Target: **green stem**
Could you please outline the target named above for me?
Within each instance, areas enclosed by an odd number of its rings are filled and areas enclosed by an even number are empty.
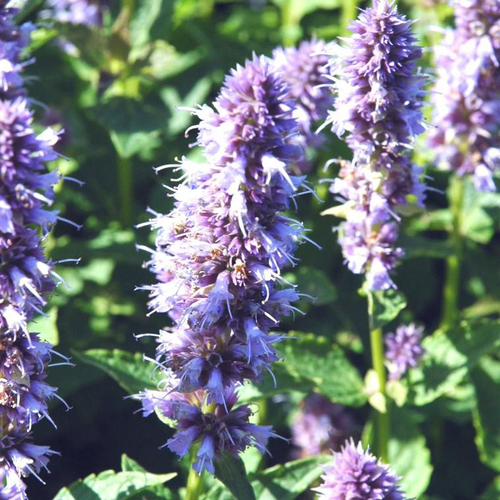
[[[344,0],[342,7],[341,21],[342,25],[342,30],[344,35],[349,35],[352,33],[348,29],[349,23],[357,17],[357,12],[358,0]]]
[[[120,219],[123,227],[128,228],[133,224],[133,213],[132,209],[133,205],[133,189],[132,166],[131,158],[118,157],[118,180],[120,199]]]
[[[384,349],[382,328],[373,328],[373,319],[370,313],[369,317],[370,327],[370,338],[372,362],[373,368],[377,374],[379,389],[385,400],[385,412],[376,411],[375,426],[375,441],[374,446],[377,456],[382,459],[385,463],[389,463],[388,450],[390,431],[389,401],[387,397],[386,384],[386,374],[384,362]],[[373,307],[369,307],[370,312]]]
[[[461,267],[463,248],[463,240],[461,232],[461,224],[463,193],[464,187],[463,180],[458,177],[454,177],[450,189],[450,208],[452,216],[452,230],[450,235],[450,239],[454,247],[454,253],[446,259],[446,272],[445,283],[443,291],[443,315],[440,327],[444,330],[450,329],[457,321],[459,317],[459,309],[458,304],[459,300]]]
[[[198,500],[202,492],[203,486],[203,470],[201,475],[198,475],[196,471],[191,467],[189,473],[187,482],[187,486],[185,500]]]
[[[282,42],[284,46],[293,46],[296,42],[300,35],[300,20],[295,13],[294,8],[294,3],[290,0],[284,0],[282,7]]]

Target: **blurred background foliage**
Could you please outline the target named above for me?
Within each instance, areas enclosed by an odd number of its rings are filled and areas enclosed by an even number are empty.
[[[141,267],[148,254],[136,249],[136,244],[151,245],[152,237],[147,228],[133,228],[148,219],[147,208],[165,213],[173,206],[164,187],[174,184],[167,169],[156,175],[152,167],[170,163],[183,155],[198,158],[200,152],[189,147],[195,140],[196,130],[185,136],[183,131],[193,124],[190,112],[177,109],[213,101],[228,70],[255,53],[269,55],[277,45],[291,45],[313,36],[330,40],[345,34],[348,20],[356,16],[356,0],[113,0],[101,2],[102,26],[77,25],[45,19],[33,36],[32,53],[37,60],[26,68],[30,94],[36,104],[39,123],[65,129],[58,149],[63,157],[53,167],[86,183],[82,188],[68,181],[58,188],[58,208],[64,217],[83,226],[79,231],[61,222],[46,244],[53,259],[81,258],[80,265],[62,264],[58,270],[69,286],[60,286],[52,298],[48,317],[37,320],[35,327],[62,353],[73,357],[76,367],[53,367],[48,378],[73,409],[69,413],[56,401],[51,411],[58,429],[43,421],[35,431],[36,440],[62,453],[51,461],[51,473],[45,486],[30,478],[30,498],[49,499],[63,486],[91,473],[120,468],[120,455],[125,453],[155,474],[182,470],[180,462],[167,450],[159,450],[173,432],[154,418],[143,421],[138,402],[125,398],[126,392],[102,371],[80,360],[87,349],[113,349],[154,354],[154,340],[136,340],[134,334],[157,331],[167,320],[159,315],[146,316],[147,293],[133,290],[155,279]],[[303,300],[299,307],[308,314],[283,323],[282,329],[312,333],[299,341],[321,350],[321,341],[336,345],[358,371],[342,381],[342,364],[332,354],[331,369],[322,382],[325,395],[345,401],[350,388],[360,384],[370,365],[365,298],[357,293],[362,281],[346,269],[332,227],[339,221],[319,214],[333,203],[323,178],[335,176],[335,171],[323,172],[323,164],[332,157],[349,157],[348,149],[330,134],[322,150],[308,152],[313,164],[309,179],[323,201],[301,196],[297,217],[311,230],[310,237],[324,248],[321,253],[310,244],[299,248],[300,267],[288,270],[288,278],[299,285],[301,291],[319,298],[314,302]],[[406,461],[406,470],[413,475],[414,490],[430,499],[478,499],[500,466],[498,447],[494,457],[475,441],[500,439],[498,425],[482,427],[478,404],[488,405],[488,396],[473,388],[490,384],[498,396],[500,357],[488,360],[440,393],[446,396],[416,406],[413,412],[397,414],[392,454]],[[430,333],[439,326],[445,257],[453,251],[446,238],[451,224],[446,193],[450,175],[432,166],[432,152],[421,142],[415,159],[425,167],[433,188],[428,197],[428,211],[408,220],[401,240],[408,253],[395,278],[408,303],[398,322],[418,321]],[[500,197],[496,194],[480,195],[467,185],[462,222],[466,239],[463,286],[460,302],[465,318],[489,317],[497,320],[500,314],[500,264],[499,225]],[[415,29],[427,49],[441,38],[436,28],[451,23],[450,7],[432,0],[401,0],[398,8],[416,20]],[[265,423],[274,425],[279,434],[290,437],[289,420],[306,390],[268,400]],[[294,451],[288,443],[277,440],[270,445],[272,457],[265,457],[267,467],[291,459]],[[42,1],[21,2],[20,19],[34,21],[48,8]],[[353,400],[353,418],[361,425],[370,415],[360,388]],[[287,388],[286,369],[277,368],[278,385]],[[431,65],[433,53],[426,49],[422,65]],[[168,484],[183,486],[186,477],[181,475]],[[143,361],[131,354],[129,360],[137,367]],[[486,427],[494,434],[481,435]]]

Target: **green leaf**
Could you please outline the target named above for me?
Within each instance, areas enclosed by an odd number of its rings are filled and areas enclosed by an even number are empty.
[[[306,394],[316,389],[317,383],[308,377],[301,376],[289,363],[283,362],[279,362],[272,365],[273,376],[267,372],[263,374],[263,380],[258,383],[247,383],[240,388],[238,392],[238,402],[245,403],[255,402],[264,398],[268,398],[278,394],[293,392],[298,392]]]
[[[406,299],[402,292],[392,289],[387,290],[379,290],[375,291],[367,290],[369,313],[372,319],[371,329],[380,328],[396,318],[400,311],[406,307]]]
[[[419,429],[414,417],[408,410],[400,408],[394,407],[391,411],[391,438],[389,442],[389,462],[399,476],[401,476],[401,485],[403,490],[409,498],[418,498],[424,493],[428,486],[430,481],[433,469],[430,452],[426,445],[425,439]]]
[[[464,186],[462,207],[461,230],[462,234],[478,243],[485,244],[489,242],[500,225],[500,194],[491,192],[481,192],[476,190],[470,180],[466,179],[464,181]]]
[[[216,460],[214,464],[215,470],[215,475],[228,489],[234,496],[235,500],[255,500],[256,498],[252,486],[248,480],[243,462],[240,457],[235,457],[224,451],[220,460]]]
[[[160,485],[174,478],[178,474],[174,473],[160,475],[144,472],[135,471],[117,472],[109,470],[100,473],[99,475],[92,474],[84,479],[77,481],[71,485],[60,490],[54,498],[54,500],[127,500],[151,486]]]
[[[39,316],[29,323],[29,331],[37,332],[42,340],[49,343],[53,346],[56,346],[59,342],[59,333],[57,325],[58,309],[57,307],[52,307],[46,314],[46,316]]]
[[[290,273],[293,283],[297,284],[299,292],[312,296],[314,299],[314,305],[318,306],[327,304],[335,301],[337,297],[337,292],[335,286],[325,272],[319,269],[307,266],[301,266],[294,274]],[[286,277],[288,280],[288,274]]]
[[[274,3],[284,9],[290,10],[293,14],[293,18],[298,21],[299,21],[306,15],[319,9],[325,9],[330,10],[341,6],[340,0],[306,0],[308,1],[300,0],[273,0]]]
[[[166,38],[171,24],[174,4],[174,0],[141,0],[134,11],[133,17],[130,23],[130,37],[131,43],[134,48],[148,43],[158,38]]]
[[[322,473],[321,465],[331,460],[331,457],[319,456],[314,456],[275,466],[252,476],[252,483],[256,495],[259,500],[294,500],[310,486],[315,481],[319,478]]]
[[[146,472],[146,471],[140,464],[130,457],[125,454],[122,454],[121,459],[121,468],[123,472]]]
[[[480,454],[481,460],[488,466],[497,471],[500,471],[500,414],[498,410],[498,403],[500,400],[500,361],[485,357],[479,363],[471,372],[471,378],[476,390],[477,406],[474,412],[474,424],[476,428],[476,441]]]
[[[287,339],[280,344],[280,350],[283,355],[285,364],[290,372],[295,373],[303,379],[313,381],[318,391],[335,402],[349,406],[362,406],[366,401],[366,396],[363,390],[363,381],[357,370],[346,357],[342,349],[333,345],[331,341],[321,336],[293,331],[289,334],[295,338]]]
[[[455,253],[455,247],[449,240],[435,240],[419,236],[411,235],[413,236],[401,236],[398,241],[398,243],[404,250],[404,259],[420,258],[425,257],[425,258],[444,259]]]
[[[189,92],[185,97],[181,97],[177,89],[173,87],[166,87],[160,90],[160,96],[170,111],[172,116],[166,125],[169,136],[174,136],[187,128],[191,122],[192,117],[188,111],[179,111],[176,107],[192,107],[205,101],[212,85],[211,77],[204,77],[194,84]]]
[[[495,478],[495,479],[488,489],[486,491],[480,498],[480,500],[498,500],[500,497],[500,476],[499,476]]]
[[[83,352],[74,352],[74,355],[83,362],[91,365],[102,370],[112,377],[118,384],[130,394],[136,394],[146,389],[157,390],[157,385],[155,381],[152,377],[153,368],[152,364],[144,360],[142,353],[135,353],[119,350],[93,349]]]
[[[318,479],[322,472],[321,465],[330,461],[332,457],[321,456],[310,457],[286,463],[282,465],[277,465],[261,472],[250,474],[250,478],[253,489],[258,500],[293,500],[310,487],[311,484]],[[203,500],[232,500],[234,497],[221,485],[215,485],[208,493],[203,496]]]
[[[95,106],[93,110],[95,117],[109,130],[112,141],[120,157],[127,158],[139,153],[147,155],[160,144],[159,135],[169,117],[169,111],[158,98],[148,97],[140,101],[135,99],[123,97],[113,97],[108,100]]]
[[[455,389],[469,372],[479,361],[482,356],[500,346],[500,322],[491,320],[476,320],[478,321],[462,322],[459,328],[449,333],[438,331],[432,335],[425,338],[422,344],[426,352],[421,361],[420,367],[410,370],[408,377],[410,384],[410,391],[409,398],[412,403],[418,405],[426,405],[443,395],[450,393]]]
[[[172,500],[173,496],[173,492],[161,485],[157,485],[153,486],[149,486],[147,489],[141,490],[138,497],[134,496],[130,500]],[[121,467],[123,472],[139,472],[146,473],[147,471],[139,464],[134,460],[125,454],[122,454],[121,459]]]

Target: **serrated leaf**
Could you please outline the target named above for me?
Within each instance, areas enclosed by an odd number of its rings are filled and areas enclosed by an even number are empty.
[[[321,456],[309,457],[275,466],[258,473],[250,474],[251,483],[258,500],[293,500],[310,487],[311,484],[318,479],[322,472],[321,465],[331,460],[331,457]],[[233,497],[226,488],[221,485],[216,485],[207,493],[203,496],[203,500],[233,500]]]
[[[110,136],[119,155],[125,159],[139,153],[146,155],[159,145],[159,135],[169,117],[169,111],[160,100],[152,97],[141,100],[123,97],[113,97],[104,102],[99,104],[92,108],[95,116],[110,132]]]
[[[332,345],[332,342],[324,337],[293,331],[289,333],[292,338],[286,340],[280,344],[280,350],[283,355],[286,364],[291,373],[296,373],[302,378],[313,381],[317,391],[326,396],[335,402],[349,406],[362,406],[366,401],[366,396],[363,390],[363,381],[358,371],[349,361],[342,350],[336,346]]]
[[[476,441],[480,454],[481,460],[488,466],[497,471],[500,471],[500,414],[498,410],[498,404],[500,400],[500,361],[486,357],[485,356],[471,372],[471,378],[475,387],[477,402],[477,406],[474,412],[474,423],[476,430]]]
[[[151,486],[163,484],[176,476],[176,473],[164,474],[155,474],[135,471],[117,472],[110,470],[99,473],[99,475],[92,474],[59,491],[53,500],[88,500],[92,499],[107,500],[128,500],[138,493]]]
[[[255,500],[255,494],[246,474],[245,467],[241,458],[233,456],[224,451],[220,460],[216,460],[214,464],[215,470],[215,475],[228,489],[234,496],[235,500]]]
[[[394,408],[391,412],[391,438],[389,442],[389,461],[394,470],[401,478],[400,484],[403,490],[409,498],[419,498],[425,491],[429,484],[433,470],[430,451],[426,445],[425,439],[419,429],[415,419],[408,410],[400,408]]]
[[[425,405],[454,390],[484,354],[492,351],[500,346],[500,322],[489,320],[477,320],[479,321],[462,322],[459,328],[453,331],[446,333],[439,331],[425,338],[422,344],[426,352],[423,357],[419,367],[409,371],[408,377],[410,384],[409,400],[415,405]]]
[[[369,290],[367,291],[369,306],[369,313],[372,320],[371,329],[380,328],[396,318],[400,311],[406,307],[406,299],[402,292],[392,289],[387,290],[379,290],[375,291]]]
[[[118,384],[130,394],[136,394],[146,389],[156,390],[156,382],[151,377],[154,368],[151,363],[144,360],[142,354],[119,350],[92,349],[84,352],[74,352],[74,354],[79,360],[102,370],[112,377]]]
[[[331,460],[331,457],[319,456],[314,456],[275,466],[252,476],[252,484],[258,500],[294,500],[310,486],[315,481],[319,478],[322,473],[321,465]]]

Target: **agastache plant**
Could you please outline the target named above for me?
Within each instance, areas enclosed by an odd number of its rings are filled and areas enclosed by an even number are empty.
[[[405,496],[398,485],[399,478],[394,473],[389,466],[385,465],[367,450],[363,449],[361,442],[356,445],[352,439],[345,443],[341,451],[333,453],[333,462],[324,468],[325,472],[322,478],[322,484],[313,490],[319,493],[319,500],[405,500]]]
[[[32,25],[17,27],[14,21],[16,10],[2,7],[0,11],[0,252],[0,492],[0,498],[26,499],[26,486],[21,478],[30,474],[37,475],[41,468],[45,468],[51,453],[48,447],[36,445],[31,442],[32,426],[44,417],[51,421],[47,409],[48,400],[55,396],[56,389],[45,383],[46,371],[51,359],[51,346],[28,329],[28,323],[45,307],[47,295],[55,288],[53,265],[44,255],[42,241],[59,216],[50,207],[53,200],[53,186],[59,181],[57,172],[46,173],[45,163],[56,158],[52,147],[58,137],[49,129],[38,136],[33,129],[33,115],[24,91],[21,73],[24,64],[21,56],[28,42]]]
[[[300,158],[301,149],[288,143],[298,125],[293,117],[294,107],[286,87],[269,59],[254,56],[252,60],[232,71],[212,107],[205,105],[189,110],[199,118],[197,145],[203,148],[206,163],[195,163],[183,157],[179,165],[167,166],[183,171],[182,182],[174,191],[175,207],[168,215],[157,214],[147,224],[158,230],[155,249],[148,264],[159,283],[142,288],[150,291],[150,312],[168,313],[175,326],[161,330],[158,338],[157,363],[164,371],[168,390],[141,394],[147,414],[154,408],[177,422],[177,433],[166,445],[182,457],[194,442],[201,442],[194,467],[200,473],[205,469],[213,472],[213,462],[224,450],[235,455],[251,443],[264,450],[269,437],[273,435],[271,428],[249,425],[250,408],[236,405],[236,389],[246,381],[258,381],[279,357],[275,346],[284,336],[269,331],[279,324],[280,318],[297,310],[292,304],[300,295],[281,276],[282,267],[296,263],[294,252],[298,243],[306,239],[302,224],[284,215],[299,188],[304,186],[304,178],[290,175],[288,169],[290,161]]]
[[[433,127],[429,135],[429,143],[436,152],[436,158],[441,165],[456,172],[460,176],[471,173],[476,189],[483,191],[496,191],[492,174],[500,169],[500,3],[496,0],[456,0],[454,3],[456,28],[448,30],[441,45],[436,48],[435,55],[437,71],[437,79],[432,93],[433,115]]]
[[[349,269],[356,274],[365,274],[369,288],[373,290],[396,287],[390,276],[403,250],[396,246],[401,215],[423,205],[425,187],[421,182],[421,169],[412,163],[408,155],[415,136],[423,131],[421,111],[424,77],[416,73],[416,62],[422,53],[410,28],[412,23],[398,13],[395,7],[386,0],[375,0],[372,8],[365,9],[349,27],[353,35],[345,41],[345,47],[332,46],[332,89],[336,96],[334,107],[324,125],[331,125],[334,133],[341,137],[347,132],[346,141],[353,153],[352,161],[342,161],[339,177],[333,182],[331,189],[344,203],[342,211],[346,218],[340,229],[340,243]]]
[[[320,121],[324,121],[327,117],[329,109],[333,103],[333,96],[325,81],[325,77],[329,72],[328,64],[329,56],[325,53],[327,46],[324,41],[313,38],[309,41],[302,41],[298,47],[277,48],[273,52],[273,60],[277,69],[290,90],[290,95],[295,101],[295,108],[294,115],[298,123],[298,134],[295,138],[295,143],[299,145],[305,150],[309,148],[318,148],[323,144],[325,139],[323,135],[315,133],[316,124]],[[304,172],[310,170],[312,164],[303,158],[297,162],[300,171]]]

